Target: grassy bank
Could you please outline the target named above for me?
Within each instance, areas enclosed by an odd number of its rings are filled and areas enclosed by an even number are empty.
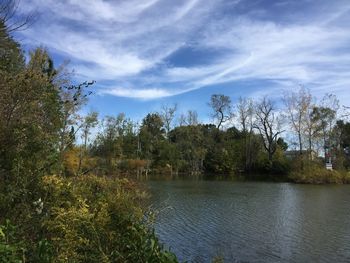
[[[289,177],[291,181],[296,183],[313,184],[349,184],[350,182],[350,173],[346,171],[338,171],[336,170],[330,171],[323,168],[314,168],[312,169],[306,169],[302,171],[294,171],[290,173]]]

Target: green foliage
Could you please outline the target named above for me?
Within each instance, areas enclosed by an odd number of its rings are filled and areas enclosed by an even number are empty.
[[[50,234],[50,238],[55,251],[54,257],[56,262],[176,262],[175,256],[163,250],[152,230],[147,225],[143,218],[144,213],[137,203],[144,198],[145,193],[136,189],[133,183],[125,179],[119,180],[103,177],[90,176],[65,179],[55,176],[47,176],[43,178],[43,186],[45,190],[45,196],[43,200],[47,207],[47,217],[42,223]]]
[[[289,177],[291,180],[297,183],[314,184],[330,184],[328,183],[337,184],[350,183],[350,172],[333,170],[334,171],[326,170],[323,163],[321,162],[304,160],[300,159],[296,159],[293,163],[293,167]],[[299,168],[302,167],[302,169]]]
[[[225,174],[229,174],[233,173],[238,170],[242,158],[239,152],[241,149],[241,141],[236,139],[240,136],[238,131],[233,128],[229,129],[227,132],[221,131],[217,128],[213,126],[207,125],[202,127],[204,135],[207,152],[204,161],[204,166],[206,171],[213,173]]]
[[[23,262],[22,260],[22,256],[24,252],[23,244],[21,242],[17,241],[15,235],[16,231],[16,227],[10,223],[10,220],[6,219],[4,225],[0,225],[0,263],[19,263]]]
[[[339,147],[333,147],[333,152],[335,156],[335,168],[338,170],[349,170],[350,168],[350,124],[349,122],[345,122],[342,120],[338,120],[333,132],[333,134],[336,138],[335,143]]]
[[[176,144],[171,143],[167,140],[162,140],[164,141],[159,142],[157,148],[158,148],[156,154],[153,158],[153,162],[152,166],[159,172],[164,172],[168,173],[177,172],[181,169],[181,154]]]
[[[156,113],[151,113],[153,114],[149,114],[143,119],[139,134],[140,144],[141,148],[140,149],[141,157],[145,159],[152,159],[153,155],[157,154],[158,149],[158,145],[161,141],[165,140],[165,130],[163,127],[164,123],[160,115]]]
[[[277,180],[284,180],[290,171],[290,161],[287,160],[284,154],[284,150],[278,147],[274,156],[270,173],[274,175],[278,175],[281,177],[277,178],[275,179]]]
[[[54,255],[54,248],[52,243],[46,239],[41,239],[43,240],[39,240],[39,241],[34,249],[32,256],[33,256],[33,259],[28,261],[30,261],[44,263],[50,263],[54,261],[55,260]]]
[[[288,149],[288,145],[284,140],[284,139],[280,137],[279,139],[278,137],[277,144],[281,150],[286,151]]]
[[[118,171],[118,165],[120,164],[120,160],[136,159],[137,155],[138,142],[138,138],[134,130],[134,123],[125,117],[122,113],[115,117],[107,116],[102,122],[103,128],[99,132],[90,149],[90,156],[97,157],[98,159],[98,167],[106,174],[116,174]]]
[[[213,258],[212,263],[224,263],[224,259],[222,257],[218,256],[217,256]]]
[[[58,87],[54,84],[53,73],[48,71],[48,68],[41,64],[50,60],[46,51],[38,48],[31,56],[29,64],[24,66],[18,71],[14,72],[0,71],[0,91],[2,95],[0,99],[0,202],[2,216],[6,218],[26,218],[30,212],[30,203],[34,201],[39,190],[38,183],[42,175],[50,171],[50,166],[57,158],[58,132],[61,126],[61,104]]]
[[[176,147],[180,154],[179,168],[181,172],[182,171],[192,173],[201,173],[203,170],[203,164],[205,157],[206,152],[204,135],[200,125],[195,126],[183,126],[177,127],[169,133],[170,141],[176,145]]]
[[[10,72],[15,73],[19,71],[24,67],[25,63],[24,61],[25,61],[22,50],[20,49],[20,45],[8,34],[6,26],[2,20],[0,18],[0,71]]]
[[[150,224],[150,219],[145,218],[145,211],[139,206],[147,195],[132,182],[125,179],[120,180],[92,175],[81,177],[64,178],[59,176],[43,176],[41,183],[42,195],[36,205],[36,215],[29,220],[35,226],[28,235],[38,237],[34,239],[23,236],[23,229],[13,226],[8,219],[4,225],[0,226],[0,262],[25,262],[21,259],[26,258],[28,262],[173,262],[177,262],[175,255],[163,249],[153,231]],[[38,211],[38,203],[41,203],[41,207]],[[35,221],[39,219],[39,224]]]

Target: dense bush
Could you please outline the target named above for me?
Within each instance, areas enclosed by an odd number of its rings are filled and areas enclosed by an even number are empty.
[[[24,252],[23,244],[20,242],[16,241],[15,236],[16,227],[11,224],[10,220],[5,220],[4,225],[0,225],[0,263],[15,263],[22,262],[22,256]]]
[[[74,177],[70,179],[65,179],[54,176],[43,177],[43,186],[45,190],[44,204],[42,213],[44,214],[43,226],[48,231],[50,240],[55,250],[54,256],[56,261],[61,262],[69,261],[74,262],[176,262],[174,254],[163,251],[157,239],[148,224],[143,211],[138,204],[144,199],[145,193],[137,189],[133,183],[125,179],[119,180],[90,175],[82,177]]]
[[[41,183],[41,196],[32,206],[33,210],[31,216],[26,220],[20,220],[23,225],[16,227],[6,221],[6,225],[0,227],[0,254],[1,262],[24,262],[25,257],[27,262],[177,262],[175,255],[163,249],[151,228],[152,216],[146,216],[146,211],[141,208],[141,204],[147,195],[133,183],[125,179],[120,180],[103,177],[99,177],[92,175],[67,178],[53,175],[43,177]],[[29,232],[23,233],[30,223],[36,226]]]

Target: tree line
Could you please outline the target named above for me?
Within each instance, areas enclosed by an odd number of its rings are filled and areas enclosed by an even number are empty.
[[[318,102],[303,86],[298,91],[286,92],[278,102],[265,97],[255,100],[248,98],[240,98],[234,106],[230,97],[222,94],[213,94],[207,104],[211,109],[213,123],[201,123],[195,110],[190,110],[186,113],[177,114],[177,105],[163,105],[159,111],[147,114],[139,125],[122,113],[99,120],[97,112],[92,112],[81,118],[77,129],[81,129],[79,143],[74,144],[67,152],[68,164],[65,173],[69,175],[93,171],[98,174],[118,174],[122,175],[155,173],[166,174],[238,174],[245,177],[253,177],[285,179],[293,172],[301,173],[313,166],[316,174],[320,172],[325,173],[325,163],[331,163],[334,169],[343,172],[349,170],[349,138],[350,124],[346,120],[346,114],[341,114],[338,100],[335,95],[327,94]]]

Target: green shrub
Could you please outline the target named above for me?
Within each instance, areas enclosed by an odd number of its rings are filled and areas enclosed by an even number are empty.
[[[295,160],[293,169],[289,176],[291,180],[297,183],[316,184],[327,184],[332,183],[337,184],[350,183],[350,173],[345,171],[341,171],[333,170],[331,171],[326,169],[322,163],[316,161],[300,160]]]
[[[176,262],[176,257],[171,253],[163,250],[155,235],[145,220],[143,211],[139,205],[141,200],[145,197],[145,193],[137,189],[133,183],[125,179],[120,180],[90,175],[67,179],[54,176],[44,177],[43,184],[46,194],[44,201],[44,208],[46,215],[43,225],[48,233],[55,251],[54,262]],[[48,208],[45,210],[45,203]]]
[[[15,236],[16,227],[15,226],[11,224],[9,220],[6,220],[4,225],[0,225],[0,263],[19,263],[23,262],[22,260],[22,256],[24,251],[23,244],[20,242],[16,241]]]
[[[171,262],[177,262],[175,255],[163,249],[151,227],[151,218],[141,206],[148,195],[133,182],[126,179],[116,179],[91,175],[67,178],[53,175],[41,177],[36,195],[41,197],[23,204],[27,215],[18,218],[12,217],[11,222],[0,215],[0,222],[5,222],[0,227],[0,263],[37,262],[41,263],[58,262]],[[13,211],[9,208],[6,214],[11,215]],[[17,210],[18,206],[12,209]]]

